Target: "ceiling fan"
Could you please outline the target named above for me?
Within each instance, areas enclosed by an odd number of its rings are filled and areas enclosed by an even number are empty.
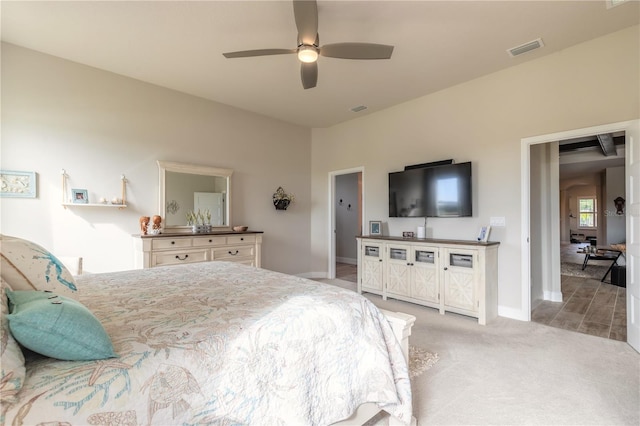
[[[301,63],[301,76],[303,88],[307,89],[315,87],[317,83],[318,71],[317,61],[318,56],[322,56],[343,59],[367,60],[378,59],[390,59],[394,47],[389,45],[353,42],[337,43],[320,46],[318,31],[318,13],[316,0],[293,0],[293,7],[295,20],[298,32],[297,49],[264,49],[240,51],[223,53],[226,58],[233,58],[288,54],[296,53]]]

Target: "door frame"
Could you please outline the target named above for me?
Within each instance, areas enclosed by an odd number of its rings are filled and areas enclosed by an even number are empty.
[[[522,309],[521,320],[531,321],[531,275],[530,225],[530,147],[533,145],[601,134],[623,131],[627,134],[634,126],[638,126],[638,120],[626,121],[542,135],[521,139],[521,254],[521,281],[522,285],[521,292],[522,297],[521,302]],[[632,159],[629,154],[631,148],[626,146],[625,165],[626,170],[632,166]],[[626,234],[626,241],[633,241],[631,227],[627,225]],[[628,182],[626,182],[626,199],[632,199],[630,193],[631,189]],[[630,290],[627,286],[627,296]],[[626,273],[629,274],[629,268]]]
[[[364,227],[365,209],[365,177],[364,165],[352,168],[329,172],[328,177],[328,183],[329,187],[328,192],[329,217],[328,224],[328,268],[327,279],[335,279],[336,272],[335,268],[336,260],[336,217],[335,186],[336,176],[357,173],[361,173],[361,177],[360,198],[362,200],[361,211],[361,222]]]

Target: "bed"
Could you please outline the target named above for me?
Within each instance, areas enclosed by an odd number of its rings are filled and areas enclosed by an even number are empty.
[[[93,314],[110,340],[115,356],[105,355],[102,359],[63,361],[39,354],[22,347],[25,369],[23,382],[16,388],[7,385],[5,357],[6,336],[3,336],[3,358],[2,419],[5,424],[135,425],[150,424],[262,424],[329,425],[353,417],[359,406],[385,410],[402,425],[412,422],[411,390],[405,353],[408,321],[388,319],[392,314],[377,309],[370,301],[354,292],[309,280],[229,262],[205,262],[193,264],[80,276],[71,281],[78,292],[59,291],[63,306],[81,305]],[[8,295],[23,294],[9,282]],[[49,277],[61,276],[55,267],[50,267]],[[7,318],[12,327],[15,320],[13,310]]]

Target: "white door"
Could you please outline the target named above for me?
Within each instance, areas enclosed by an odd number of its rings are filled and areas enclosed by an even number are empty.
[[[224,203],[223,198],[224,194],[220,193],[198,192],[194,192],[194,213],[199,211],[203,212],[207,210],[211,213],[211,226],[224,226]]]
[[[625,207],[627,219],[626,223],[627,235],[626,241],[627,283],[627,341],[636,351],[640,352],[640,120],[635,120],[626,130],[626,145],[627,167],[626,186],[627,198]]]

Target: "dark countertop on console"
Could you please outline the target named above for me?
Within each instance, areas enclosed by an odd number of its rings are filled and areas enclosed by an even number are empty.
[[[362,238],[379,240],[390,241],[417,242],[416,243],[452,244],[463,245],[491,246],[500,244],[500,242],[495,241],[481,242],[474,240],[452,240],[444,239],[422,238],[410,238],[389,236],[365,235],[359,235],[355,238]]]

